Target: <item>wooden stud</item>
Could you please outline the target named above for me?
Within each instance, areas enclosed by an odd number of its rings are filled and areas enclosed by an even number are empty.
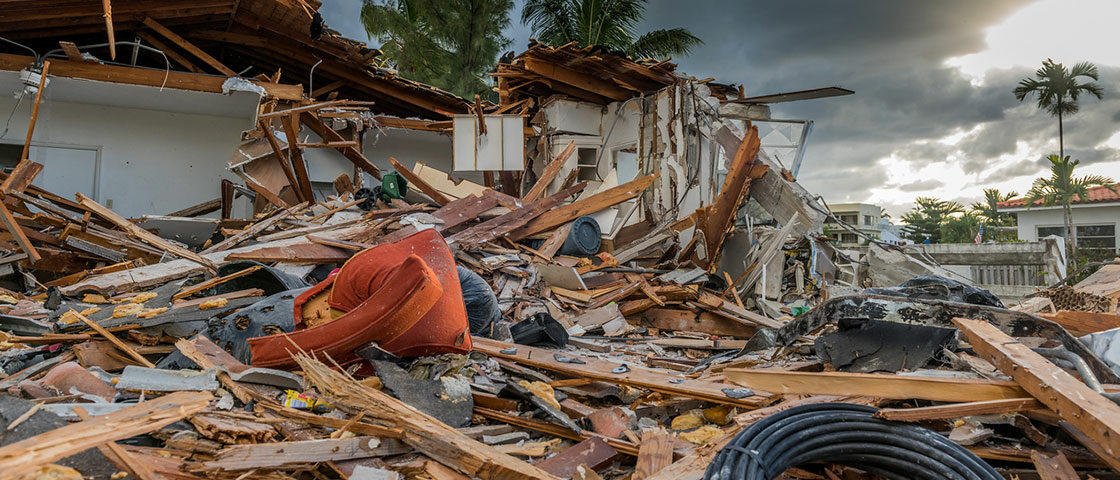
[[[232,77],[236,77],[237,73],[220,62],[187,40],[176,34],[155,20],[150,17],[146,17],[143,21],[144,24],[153,30],[198,58],[226,76]]]
[[[298,113],[293,115],[281,117],[281,121],[285,131],[286,139],[288,143],[288,151],[294,175],[297,181],[298,187],[303,193],[303,198],[308,201],[313,201],[314,197],[314,193],[309,178],[306,165],[302,156],[302,152],[298,145],[299,132]]]
[[[102,0],[103,15],[106,27],[111,61],[116,59],[115,34],[112,19],[112,15],[111,0]]]
[[[216,277],[183,289],[179,292],[173,295],[172,300],[173,302],[193,295],[207,289],[223,283],[230,280],[251,274],[259,270],[264,267],[259,265],[248,268],[220,277]]]
[[[34,263],[43,259],[26,235],[21,227],[8,209],[4,202],[0,202],[0,221],[13,237],[16,241],[20,248],[28,257],[29,263]]]
[[[328,126],[318,117],[311,112],[302,112],[299,116],[300,121],[307,126],[321,138],[327,142],[342,142],[347,141],[340,134]],[[363,155],[359,149],[352,147],[342,147],[336,149],[341,153],[357,167],[363,170],[379,180],[382,177],[379,169]]]
[[[40,79],[33,105],[32,114],[29,123],[28,130],[20,159],[21,161],[29,158],[29,150],[38,115],[42,97],[46,84],[51,63],[50,60],[44,60],[43,66],[40,75]]]
[[[342,86],[347,84],[347,82],[343,80],[337,80],[322,87],[318,88],[311,92],[311,97],[316,98],[320,96],[331,92]]]

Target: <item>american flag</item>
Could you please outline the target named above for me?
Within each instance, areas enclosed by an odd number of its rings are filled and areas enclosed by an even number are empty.
[[[977,234],[974,239],[974,243],[978,244],[982,243],[982,238],[984,226],[982,223],[979,225],[979,229]]]

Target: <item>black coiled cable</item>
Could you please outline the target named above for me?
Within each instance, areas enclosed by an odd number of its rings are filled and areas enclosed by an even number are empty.
[[[931,430],[915,425],[888,421],[872,417],[877,409],[869,406],[843,403],[821,403],[795,407],[769,416],[755,423],[739,434],[717,454],[705,472],[704,480],[772,480],[791,467],[812,463],[829,462],[853,467],[893,480],[1003,480],[1003,476],[966,449]]]

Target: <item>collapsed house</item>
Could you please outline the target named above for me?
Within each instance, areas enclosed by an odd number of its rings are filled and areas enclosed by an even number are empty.
[[[984,251],[915,251],[873,242],[866,251],[846,254],[820,233],[823,221],[857,234],[796,181],[813,123],[771,118],[768,104],[851,94],[835,87],[762,96],[679,72],[672,63],[633,59],[596,47],[533,45],[495,68],[498,102],[469,101],[379,67],[379,51],[340,36],[323,25],[315,0],[124,1],[80,5],[53,1],[11,6],[0,17],[0,51],[0,84],[17,94],[0,102],[11,111],[0,193],[0,277],[0,470],[5,478],[529,479],[948,478],[1118,478],[1120,356],[1113,344],[1119,327],[1120,265],[1066,275],[1054,242],[1003,249],[1006,257],[1031,256],[1035,289],[1013,308],[961,276]]]

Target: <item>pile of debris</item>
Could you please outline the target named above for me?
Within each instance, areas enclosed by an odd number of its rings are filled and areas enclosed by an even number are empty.
[[[819,264],[841,260],[818,237],[789,235],[790,221],[779,229],[760,227],[745,271],[736,278],[695,257],[719,258],[734,214],[766,167],[757,162],[757,137],[752,129],[742,141],[716,202],[685,219],[711,235],[675,246],[674,221],[613,250],[602,245],[592,214],[643,194],[655,175],[577,198],[587,184],[571,183],[550,196],[535,186],[520,198],[467,182],[436,184],[402,165],[374,191],[338,182],[330,200],[272,209],[237,229],[229,222],[194,251],[165,230],[149,231],[80,195],[74,203],[28,184],[35,175],[15,171],[4,185],[18,246],[103,264],[39,283],[41,261],[28,263],[26,293],[5,291],[0,340],[5,429],[0,468],[14,478],[69,478],[126,473],[136,478],[700,478],[737,478],[719,470],[736,450],[716,458],[717,451],[780,415],[811,422],[810,404],[867,404],[866,421],[919,423],[915,435],[940,433],[1005,474],[1029,478],[1033,461],[1042,477],[1076,469],[1106,479],[1118,465],[1114,451],[1116,359],[1106,338],[1084,343],[1071,335],[1094,335],[1119,326],[1120,266],[1106,266],[1077,285],[1055,288],[1012,310],[984,291],[931,275],[901,285],[830,297]],[[795,478],[871,478],[858,475],[921,470],[811,453],[787,465]],[[777,288],[779,301],[740,294]],[[767,287],[763,264],[779,272]]]
[[[115,12],[59,5],[14,10],[11,34],[31,43],[35,57],[0,52],[0,66],[35,98],[20,163],[0,178],[0,476],[6,479],[449,479],[1032,478],[1120,478],[1120,313],[1120,265],[1106,265],[1076,285],[1058,284],[1011,308],[931,261],[876,242],[854,259],[821,234],[825,218],[858,232],[832,215],[795,180],[811,121],[775,121],[803,127],[790,166],[764,148],[758,126],[770,120],[768,103],[852,94],[836,87],[749,97],[739,88],[683,76],[668,62],[635,61],[595,47],[533,45],[495,71],[499,104],[467,99],[396,76],[373,61],[380,53],[325,29],[315,1],[219,0],[208,6],[170,0],[158,10],[123,1]],[[222,174],[220,197],[165,215],[130,219],[118,214],[133,206],[91,193],[70,198],[35,183],[45,166],[30,160],[34,127],[48,77],[72,97],[109,102],[132,96],[196,117],[194,127],[248,104],[251,129],[166,139],[168,152],[226,138],[240,143],[222,171],[161,188],[202,191]],[[97,58],[102,26],[137,35],[130,66]],[[58,151],[37,156],[51,169],[67,161]],[[131,152],[117,150],[106,157],[128,166]],[[107,190],[126,190],[115,178],[96,184]],[[281,74],[309,82],[309,88],[281,81]],[[77,34],[83,46],[53,37]],[[81,121],[59,113],[54,124]],[[267,70],[248,80],[237,73]]]

